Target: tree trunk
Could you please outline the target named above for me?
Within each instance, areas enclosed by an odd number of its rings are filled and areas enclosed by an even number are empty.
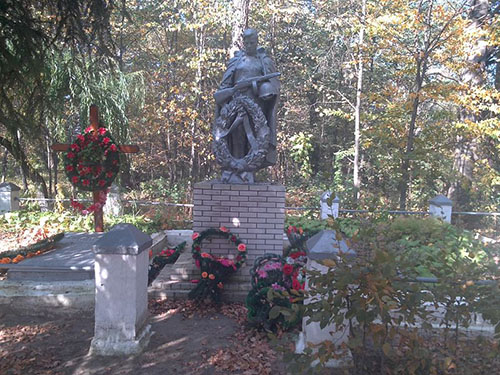
[[[40,175],[38,171],[33,168],[28,161],[27,157],[21,147],[17,134],[14,134],[12,142],[5,138],[0,136],[0,144],[7,149],[12,156],[18,163],[20,167],[23,180],[23,186],[26,191],[28,189],[27,180],[28,178],[38,185],[42,192],[45,199],[49,197],[47,186],[44,178]]]
[[[2,159],[2,183],[6,181],[7,173],[7,168],[8,154],[8,150],[5,148]]]
[[[454,157],[454,163],[453,168],[457,173],[457,177],[448,190],[448,197],[459,207],[466,208],[465,205],[468,200],[467,195],[467,189],[463,185],[469,185],[468,181],[472,181],[474,161],[476,157],[477,139],[467,139],[463,134],[457,135]],[[485,75],[485,55],[487,52],[487,47],[479,38],[476,47],[472,50],[468,60],[469,67],[462,77],[462,81],[472,87],[479,87],[484,83]],[[479,35],[482,23],[485,22],[488,16],[489,6],[488,0],[470,0],[471,9],[469,15],[471,22],[469,29],[472,33]],[[460,111],[460,122],[469,121],[475,122],[479,120],[475,115],[464,110]]]
[[[421,56],[417,56],[416,59],[417,67],[415,83],[415,89],[413,95],[412,109],[409,126],[407,138],[406,148],[402,158],[401,169],[400,196],[400,210],[406,210],[408,187],[410,179],[410,162],[414,146],[415,129],[419,106],[420,104],[420,93],[422,88],[423,80],[425,76],[426,66],[425,61],[426,57],[423,52]]]
[[[233,14],[234,16],[232,26],[232,39],[230,51],[231,58],[234,54],[234,53],[242,48],[242,36],[243,32],[248,26],[248,22],[249,8],[250,0],[233,0]]]
[[[358,73],[355,110],[355,127],[354,136],[355,140],[354,145],[354,157],[353,174],[354,196],[355,201],[359,200],[360,184],[359,170],[360,140],[360,124],[361,104],[361,100],[363,77],[363,49],[366,15],[366,0],[362,0],[362,5],[361,24],[358,36],[358,43],[359,47],[358,58]]]
[[[201,113],[201,94],[203,89],[202,74],[202,58],[205,51],[205,38],[204,27],[202,26],[199,30],[195,30],[195,38],[198,55],[198,58],[196,74],[196,82],[198,89],[198,91],[195,102],[195,107],[198,113]],[[198,119],[194,118],[191,123],[191,135],[192,143],[191,141],[190,160],[190,182],[191,186],[197,179],[198,170],[197,166],[196,149],[197,127],[197,123]]]

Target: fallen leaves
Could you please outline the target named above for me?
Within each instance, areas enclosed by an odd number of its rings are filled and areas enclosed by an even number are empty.
[[[38,337],[49,334],[58,327],[54,325],[17,325],[10,327],[4,327],[0,329],[0,358],[3,358],[0,362],[0,373],[5,374],[45,374],[59,374],[52,369],[60,365],[60,361],[56,359],[55,354],[51,354],[47,352],[47,348],[35,346],[31,343]]]
[[[172,301],[165,299],[163,300],[149,300],[149,308],[152,314],[162,314],[181,313],[185,319],[200,318],[216,319],[217,312],[237,322],[239,329],[234,335],[228,338],[229,345],[213,350],[204,350],[200,353],[201,363],[189,363],[188,366],[199,369],[208,365],[213,366],[218,374],[268,375],[273,374],[279,374],[274,365],[278,359],[278,355],[270,346],[266,335],[254,329],[248,329],[246,323],[247,309],[242,303],[232,303],[219,305],[211,304],[201,304],[191,301]]]

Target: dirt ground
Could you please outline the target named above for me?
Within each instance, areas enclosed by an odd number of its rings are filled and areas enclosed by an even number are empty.
[[[263,334],[244,328],[245,308],[239,304],[224,305],[219,308],[210,307],[202,311],[191,302],[150,301],[150,323],[154,333],[146,350],[139,355],[124,357],[111,357],[89,356],[88,351],[93,334],[93,313],[71,313],[52,315],[20,315],[14,311],[3,310],[0,314],[0,374],[69,374],[76,375],[99,374],[182,374],[190,375],[257,374],[286,374],[285,367],[280,359],[281,355],[271,348]]]

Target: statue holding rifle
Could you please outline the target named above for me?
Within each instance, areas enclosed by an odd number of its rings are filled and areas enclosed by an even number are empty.
[[[222,182],[229,183],[254,183],[254,171],[276,164],[276,113],[279,95],[280,84],[274,64],[263,48],[257,48],[258,38],[256,30],[248,29],[243,33],[244,51],[236,52],[234,57],[229,60],[219,88],[214,95],[216,103],[216,119],[213,128],[214,143],[213,148],[217,160],[222,167]]]

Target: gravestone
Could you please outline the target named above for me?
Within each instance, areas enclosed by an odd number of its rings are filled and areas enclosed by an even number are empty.
[[[307,241],[308,257],[306,268],[309,271],[318,271],[323,274],[329,272],[328,268],[320,263],[322,260],[329,259],[335,260],[341,252],[348,258],[352,258],[356,257],[356,252],[350,248],[343,239],[337,239],[337,233],[333,230],[322,230]],[[305,348],[310,345],[316,345],[326,341],[331,341],[338,349],[343,343],[347,343],[349,336],[349,323],[346,319],[341,326],[331,323],[321,329],[320,322],[309,322],[309,317],[304,317],[302,323],[302,329],[296,347],[296,353],[302,353]],[[329,360],[325,367],[336,368],[352,367],[352,353],[348,350],[338,350],[338,358]],[[321,295],[311,295],[303,301],[305,305],[321,300]],[[310,287],[309,280],[306,279],[305,291],[309,291]]]
[[[100,355],[127,355],[141,352],[147,345],[151,335],[150,327],[147,323],[148,315],[147,289],[149,256],[147,251],[152,243],[151,237],[145,234],[132,225],[122,223],[115,226],[92,246],[95,253],[95,333],[91,343],[90,353]]]
[[[332,192],[327,191],[322,194],[320,201],[320,220],[326,220],[330,216],[334,218],[338,218],[339,213],[340,199],[336,196],[331,202],[331,204],[328,203],[331,198]]]
[[[443,195],[439,195],[430,200],[429,213],[434,217],[439,218],[448,223],[451,223],[452,207],[452,201],[448,198]]]
[[[106,202],[103,209],[104,214],[111,216],[121,216],[123,213],[123,207],[122,203],[119,189],[117,185],[113,183],[110,188],[107,198]]]
[[[15,211],[19,210],[19,194],[20,188],[16,185],[12,183],[8,182],[0,183],[0,213]]]

